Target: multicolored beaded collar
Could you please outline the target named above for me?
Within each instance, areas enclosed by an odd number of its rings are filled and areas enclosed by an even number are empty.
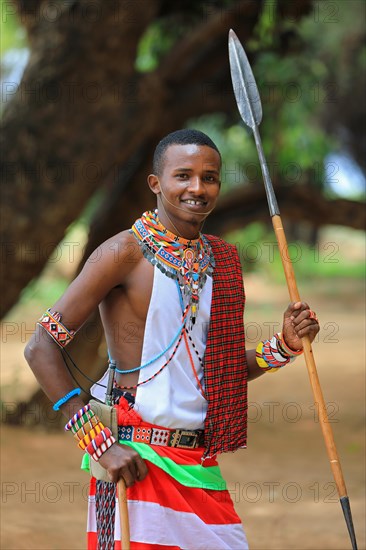
[[[182,295],[190,306],[191,323],[195,324],[199,303],[199,295],[204,285],[208,275],[213,273],[215,263],[211,248],[207,239],[201,233],[198,239],[189,240],[176,236],[165,228],[158,218],[158,210],[146,212],[135,222],[130,231],[134,234],[138,241],[144,256],[152,265],[157,266],[161,272],[178,282]]]

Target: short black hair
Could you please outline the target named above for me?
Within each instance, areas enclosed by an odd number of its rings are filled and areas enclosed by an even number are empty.
[[[215,150],[219,154],[221,162],[221,154],[214,142],[204,133],[198,130],[192,129],[182,129],[173,132],[164,137],[157,145],[154,153],[153,162],[153,173],[160,176],[163,170],[165,152],[170,145],[190,145],[207,146]]]

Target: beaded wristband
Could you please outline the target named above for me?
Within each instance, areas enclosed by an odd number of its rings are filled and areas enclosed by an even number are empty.
[[[106,427],[94,438],[92,443],[93,445],[94,451],[97,448],[110,437],[113,435],[111,431],[108,427]]]
[[[92,460],[98,461],[101,457],[116,441],[116,439],[112,436],[106,440],[97,450],[97,451],[90,456],[94,459]]]
[[[75,422],[71,429],[72,433],[76,434],[78,430],[83,426],[96,417],[95,413],[91,410],[89,410],[79,419]]]
[[[65,426],[65,431],[71,430],[72,426],[88,411],[90,410],[90,404],[87,404],[78,411],[73,416],[67,423]]]
[[[87,447],[93,440],[105,427],[102,423],[103,422],[99,422],[96,426],[94,426],[92,430],[85,435],[83,439],[79,441],[78,446],[84,451]]]
[[[58,411],[62,405],[66,403],[68,400],[77,395],[80,395],[81,391],[81,389],[79,388],[75,388],[69,392],[55,403],[53,406],[53,410],[56,411]]]
[[[109,428],[105,428],[94,438],[93,438],[86,448],[86,452],[91,455],[96,452],[97,452],[97,450],[106,440],[112,436],[112,432]]]
[[[98,437],[91,442],[86,449],[86,451],[94,460],[98,460],[102,455],[112,444],[116,442],[116,440],[109,429],[109,428],[104,429],[105,434],[101,433]]]
[[[87,421],[86,421],[84,425],[79,428],[76,432],[72,432],[74,433],[74,437],[77,441],[82,440],[85,435],[97,424],[99,423],[99,418],[94,415],[94,416]]]
[[[112,446],[116,441],[110,428],[104,426],[98,417],[92,410],[89,403],[76,412],[68,422],[65,427],[66,431],[72,430],[74,437],[78,442],[79,448],[85,451],[97,462],[102,455],[102,454]]]
[[[280,345],[281,334],[277,333],[270,339],[259,343],[256,349],[256,361],[259,367],[268,372],[276,372],[290,362],[294,360],[294,355],[290,356]]]
[[[263,350],[264,342],[259,342],[256,349],[256,361],[259,367],[263,370],[267,372],[276,372],[278,371],[280,367],[274,368],[272,368],[264,358],[263,355]]]

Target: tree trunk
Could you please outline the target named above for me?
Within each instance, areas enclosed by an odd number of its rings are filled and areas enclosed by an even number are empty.
[[[79,0],[64,2],[56,9],[54,1],[32,2],[32,10],[26,2],[18,2],[21,17],[29,32],[31,51],[29,62],[20,85],[4,113],[2,141],[2,170],[3,178],[2,255],[3,267],[1,317],[15,304],[22,289],[41,272],[49,255],[64,236],[68,225],[77,218],[94,191],[102,186],[106,187],[108,196],[92,228],[88,251],[100,243],[100,237],[130,225],[133,220],[150,202],[144,180],[153,144],[166,133],[183,125],[187,118],[210,112],[236,110],[233,95],[222,91],[231,89],[227,57],[227,30],[234,25],[243,40],[250,39],[259,16],[262,4],[253,0],[234,2],[226,8],[208,10],[167,53],[156,70],[146,74],[137,73],[135,68],[136,50],[142,34],[162,9],[176,10],[165,2],[154,0],[121,1]],[[278,2],[282,12],[300,17],[310,9],[311,0],[298,0],[295,8],[292,2]],[[132,167],[130,177],[122,175]],[[118,205],[112,201],[110,197],[117,197]]]

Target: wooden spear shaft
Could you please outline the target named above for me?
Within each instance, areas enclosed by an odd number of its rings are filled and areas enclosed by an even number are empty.
[[[314,398],[314,402],[318,409],[319,421],[322,431],[332,471],[340,498],[348,496],[343,475],[334,439],[332,429],[327,416],[326,406],[318,376],[310,340],[308,336],[301,339],[303,346],[305,360],[307,369]],[[257,125],[255,123],[252,128],[260,162],[273,226],[278,245],[285,276],[290,298],[294,302],[302,301],[298,290],[293,266],[289,254],[288,245],[269,173],[267,163],[264,154],[259,132]]]
[[[315,403],[318,409],[319,420],[323,435],[329,460],[340,498],[347,496],[347,492],[331,426],[328,419],[325,402],[319,380],[310,340],[308,335],[300,340],[302,340],[304,355]],[[294,272],[291,260],[290,260],[287,242],[280,215],[273,215],[272,222],[280,253],[290,298],[294,302],[301,301],[297,286]]]
[[[319,421],[322,431],[331,467],[336,484],[338,492],[340,498],[347,496],[347,492],[331,426],[328,419],[325,402],[317,372],[316,366],[309,337],[307,336],[301,339],[303,345],[304,355],[315,403],[318,409]],[[255,123],[252,128],[259,157],[270,211],[273,226],[278,245],[285,276],[290,298],[294,302],[302,301],[298,290],[293,266],[289,254],[288,246],[277,203],[264,154],[259,132],[257,125]]]
[[[129,516],[128,512],[127,491],[125,483],[123,479],[120,479],[117,484],[118,492],[119,515],[120,519],[121,539],[122,546],[122,550],[130,550],[130,537]]]

